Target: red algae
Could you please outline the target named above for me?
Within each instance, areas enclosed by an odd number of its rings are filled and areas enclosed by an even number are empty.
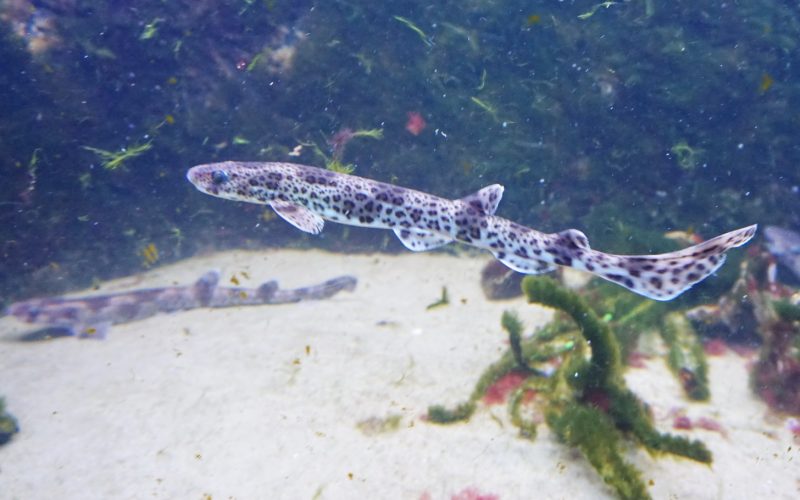
[[[638,351],[632,351],[628,356],[626,365],[629,367],[636,368],[646,368],[646,361],[650,359],[650,356],[645,354]]]
[[[692,430],[693,426],[691,419],[685,415],[676,415],[673,421],[673,428],[675,429],[688,430]]]
[[[711,356],[720,356],[724,355],[727,351],[727,344],[723,340],[719,339],[708,339],[703,346],[705,354]]]
[[[483,402],[488,405],[500,404],[505,402],[509,394],[517,388],[527,379],[527,375],[520,371],[511,371],[500,378],[496,381],[487,389],[483,398]]]
[[[451,500],[498,500],[500,499],[499,495],[487,493],[482,493],[477,489],[473,487],[468,487],[460,492],[455,494],[451,496]]]
[[[712,418],[703,416],[695,418],[694,420],[687,415],[683,413],[683,409],[675,410],[672,427],[675,429],[682,430],[688,430],[699,429],[716,432],[727,437],[727,433],[719,422]]]
[[[408,132],[415,136],[419,135],[422,131],[426,128],[427,124],[425,120],[420,113],[415,111],[407,112],[407,120],[405,128]]]
[[[333,157],[338,159],[342,157],[346,146],[356,135],[352,129],[348,128],[342,128],[327,140],[332,151]]]
[[[727,434],[721,424],[717,421],[708,417],[700,417],[696,420],[696,424],[698,428],[710,431],[718,432],[724,436]]]

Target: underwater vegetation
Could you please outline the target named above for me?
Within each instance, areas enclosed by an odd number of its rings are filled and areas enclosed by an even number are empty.
[[[99,157],[102,167],[108,170],[116,170],[124,167],[125,162],[130,159],[140,155],[149,150],[153,145],[149,142],[143,144],[131,146],[123,149],[117,152],[104,150],[97,148],[83,145],[83,149],[93,152]]]
[[[427,417],[431,422],[445,424],[468,420],[475,411],[480,400],[487,396],[492,386],[499,381],[513,377],[516,386],[511,393],[508,405],[511,422],[519,429],[521,437],[535,439],[537,422],[531,415],[531,404],[544,415],[544,421],[562,442],[580,450],[602,478],[623,499],[649,498],[647,488],[635,466],[624,459],[624,443],[634,441],[653,455],[669,454],[707,463],[712,462],[712,455],[702,442],[657,432],[645,403],[628,389],[622,376],[622,361],[620,347],[609,324],[601,319],[582,297],[545,277],[526,277],[521,285],[528,301],[557,309],[571,318],[574,326],[570,329],[546,329],[530,337],[523,336],[523,325],[513,313],[505,312],[500,323],[509,334],[510,347],[499,359],[483,372],[468,400],[451,409],[440,406],[430,406]]]
[[[730,291],[724,294],[714,303],[694,307],[686,312],[686,316],[705,337],[723,338],[730,342],[758,347],[758,354],[750,375],[750,381],[753,391],[773,410],[800,416],[800,291],[776,280],[776,263],[774,255],[767,244],[759,253],[758,246],[750,251],[750,256],[741,263],[738,269],[739,276]]]
[[[775,318],[762,328],[763,345],[752,375],[752,383],[755,390],[771,407],[783,412],[800,415],[800,306],[787,300],[780,300],[772,303],[775,314]]]
[[[690,399],[703,401],[709,399],[707,364],[702,339],[685,315],[685,309],[688,299],[683,297],[671,302],[656,302],[624,291],[600,279],[593,278],[579,293],[599,318],[610,326],[620,347],[623,362],[634,362],[638,355],[636,350],[637,344],[644,334],[653,333],[659,334],[667,349],[666,363]],[[520,286],[523,276],[493,261],[484,266],[481,275],[481,285],[488,299],[493,300],[519,295]],[[571,319],[561,313],[545,329],[555,333],[574,329]]]
[[[326,142],[330,146],[331,156],[328,156],[315,142],[303,143],[291,153],[288,154],[291,156],[299,156],[302,151],[302,146],[310,146],[316,156],[322,159],[327,169],[338,173],[351,174],[355,169],[355,165],[343,162],[344,153],[348,144],[352,140],[358,138],[370,138],[378,140],[383,138],[383,129],[364,129],[354,130],[346,127],[341,129],[330,137]]]
[[[629,359],[634,353],[637,343],[642,335],[649,332],[655,332],[659,334],[667,349],[666,362],[670,370],[680,383],[687,397],[700,401],[708,400],[710,396],[708,385],[707,362],[701,337],[686,316],[683,302],[657,302],[628,294],[623,294],[599,280],[593,280],[582,295],[593,310],[612,330],[620,346],[623,361]]]
[[[4,398],[0,397],[0,445],[6,444],[19,429],[16,419],[6,411]]]

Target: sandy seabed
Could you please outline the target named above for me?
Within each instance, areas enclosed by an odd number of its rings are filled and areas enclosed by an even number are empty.
[[[479,272],[486,259],[457,257],[439,254],[345,255],[293,250],[261,252],[228,252],[197,258],[103,285],[97,293],[191,283],[210,268],[222,270],[222,287],[235,275],[245,287],[276,278],[284,288],[310,285],[346,273],[359,279],[355,293],[343,292],[329,300],[284,305],[186,311],[113,327],[105,340],[65,338],[25,343],[15,340],[30,328],[10,318],[0,319],[0,392],[22,429],[0,452],[0,499],[98,498],[239,499],[283,498],[290,499],[449,499],[454,495],[478,492],[504,499],[613,499],[613,493],[580,454],[559,443],[543,424],[534,443],[518,437],[503,405],[480,408],[470,422],[448,426],[432,425],[421,418],[430,404],[455,405],[468,397],[480,373],[508,347],[499,322],[502,310],[515,309],[529,328],[547,321],[551,312],[520,299],[488,303],[480,289]],[[689,403],[659,357],[651,358],[643,369],[629,369],[626,377],[632,389],[652,407],[659,429],[672,432],[672,412],[678,407],[692,417],[709,417],[720,423],[725,433],[702,430],[673,432],[703,440],[715,455],[711,466],[666,456],[655,458],[633,447],[628,457],[642,472],[654,498],[797,498],[800,491],[800,452],[782,418],[772,416],[747,387],[747,359],[731,353],[710,359],[711,403]],[[401,415],[400,427],[392,432],[365,432],[358,423]],[[426,311],[446,286],[451,298],[448,306]]]

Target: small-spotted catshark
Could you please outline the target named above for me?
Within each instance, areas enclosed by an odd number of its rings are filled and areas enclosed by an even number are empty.
[[[324,219],[349,225],[391,229],[408,249],[415,251],[429,250],[456,241],[489,251],[509,268],[522,273],[535,274],[553,271],[557,265],[587,271],[650,298],[663,301],[672,299],[711,274],[723,264],[726,250],[743,245],[754,236],[757,226],[753,225],[724,234],[680,251],[654,255],[614,255],[591,249],[586,236],[580,230],[570,229],[557,233],[546,234],[494,215],[504,189],[500,184],[490,185],[464,198],[452,200],[407,188],[309,166],[286,163],[228,161],[192,167],[187,174],[188,180],[202,192],[224,199],[270,205],[278,215],[299,229],[314,234],[322,231]]]
[[[104,338],[111,325],[141,320],[159,313],[167,313],[198,308],[217,308],[269,304],[281,304],[328,298],[343,290],[352,291],[356,284],[356,278],[349,276],[341,276],[316,285],[293,289],[280,289],[276,281],[269,281],[254,289],[238,287],[218,287],[219,273],[211,270],[192,285],[144,289],[105,295],[72,298],[60,297],[33,299],[15,303],[8,307],[7,313],[24,322],[38,324],[48,329],[66,330],[69,334],[83,338]]]

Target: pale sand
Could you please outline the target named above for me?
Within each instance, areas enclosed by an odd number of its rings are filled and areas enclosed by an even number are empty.
[[[190,311],[114,327],[103,341],[64,338],[35,344],[12,341],[27,328],[8,317],[0,321],[0,392],[23,429],[0,452],[0,497],[27,499],[76,498],[202,498],[206,493],[215,499],[304,498],[419,498],[446,499],[470,487],[502,498],[583,499],[614,496],[579,454],[558,443],[543,425],[535,442],[520,439],[508,420],[505,406],[482,407],[468,424],[436,426],[419,419],[431,403],[455,404],[467,398],[483,368],[498,358],[508,344],[498,322],[503,309],[515,309],[529,327],[546,321],[550,312],[522,301],[486,302],[479,287],[479,270],[486,260],[431,254],[348,256],[311,251],[276,251],[256,253],[230,252],[195,259],[103,286],[102,291],[191,283],[210,268],[222,269],[224,286],[235,272],[245,287],[275,278],[286,288],[311,284],[342,274],[353,274],[360,280],[355,294],[343,293],[328,301],[274,306]],[[703,440],[715,454],[712,467],[668,457],[654,458],[634,449],[630,454],[656,498],[789,498],[798,494],[800,455],[782,419],[767,417],[766,407],[752,396],[747,384],[746,359],[731,354],[711,359],[712,404],[687,403],[661,359],[650,359],[645,369],[629,369],[630,386],[652,406],[661,430],[672,430],[671,408],[686,408],[690,417],[711,416],[720,422],[728,435],[702,430],[677,432]],[[359,421],[402,414],[400,430],[369,435],[356,428]],[[450,291],[451,305],[427,312],[425,306],[438,299],[443,285]]]

